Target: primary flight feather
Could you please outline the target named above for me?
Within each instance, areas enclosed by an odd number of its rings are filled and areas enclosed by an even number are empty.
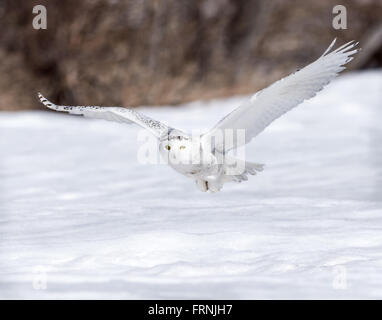
[[[195,137],[173,128],[131,109],[120,107],[76,106],[62,106],[56,105],[46,99],[39,93],[40,100],[44,105],[53,110],[66,112],[92,118],[96,118],[126,123],[134,123],[147,130],[159,139],[159,152],[172,168],[180,173],[193,179],[200,190],[215,192],[220,190],[225,182],[240,182],[248,179],[248,174],[255,174],[263,169],[262,165],[231,157],[226,153],[249,142],[267,127],[273,121],[304,101],[313,97],[344,69],[346,64],[351,61],[358,49],[354,49],[358,43],[351,41],[332,51],[336,40],[334,40],[322,56],[302,69],[272,84],[268,87],[256,93],[248,100],[219,121],[213,129],[203,135]],[[243,139],[227,139],[226,133],[239,132],[240,130],[245,133]]]

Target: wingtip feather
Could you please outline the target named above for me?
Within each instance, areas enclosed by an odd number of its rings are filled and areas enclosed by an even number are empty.
[[[56,109],[54,108],[56,105],[48,100],[39,92],[37,94],[39,99],[42,104],[48,108],[52,109]]]
[[[336,42],[337,38],[334,38],[334,39],[326,50],[323,54],[322,56],[325,56],[333,47]]]

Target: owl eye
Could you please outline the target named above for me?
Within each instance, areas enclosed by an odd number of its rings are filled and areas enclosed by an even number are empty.
[[[165,148],[165,149],[170,150],[171,149],[170,145],[166,145]]]
[[[186,146],[182,145],[182,147],[181,145],[179,149],[182,150],[186,148]]]

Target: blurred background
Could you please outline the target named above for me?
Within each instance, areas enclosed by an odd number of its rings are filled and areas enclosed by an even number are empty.
[[[308,1],[304,0],[286,1],[276,0],[108,0],[54,0],[46,1],[0,0],[0,110],[21,110],[42,108],[35,97],[38,90],[57,103],[136,106],[143,105],[174,105],[189,101],[251,93],[316,59],[327,47],[334,37],[338,37],[338,45],[353,39],[360,41],[363,50],[349,67],[353,69],[382,67],[382,0],[345,0],[340,3],[347,8],[347,30],[336,30],[331,27],[334,15],[332,10],[339,0]],[[46,6],[48,19],[47,30],[32,29],[33,7],[39,4]]]

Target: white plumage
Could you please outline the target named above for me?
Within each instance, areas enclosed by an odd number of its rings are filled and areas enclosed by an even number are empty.
[[[253,175],[262,170],[262,165],[232,158],[227,155],[228,151],[239,147],[249,142],[261,132],[273,121],[304,101],[313,97],[344,69],[344,65],[353,59],[353,56],[358,50],[354,48],[359,44],[352,41],[332,51],[336,40],[334,40],[322,56],[312,63],[300,70],[276,82],[253,95],[250,99],[220,120],[214,128],[201,136],[194,137],[183,132],[169,127],[134,110],[120,107],[78,106],[59,106],[52,103],[39,94],[39,98],[44,105],[51,109],[89,117],[127,123],[135,123],[154,134],[159,140],[159,151],[162,157],[166,159],[171,167],[180,173],[193,179],[200,190],[216,192],[220,190],[225,182],[233,181],[240,182],[247,179],[248,173]],[[242,129],[245,133],[245,139],[217,139],[217,137],[224,137],[224,132],[237,132]],[[242,169],[241,171],[233,170],[233,167]]]
[[[220,121],[213,130],[205,135],[207,139],[216,129],[220,130],[229,129],[246,129],[246,143],[256,136],[268,126],[273,121],[304,101],[315,96],[326,85],[341,71],[345,69],[344,65],[354,59],[350,56],[359,51],[355,49],[351,50],[359,43],[350,42],[329,53],[336,40],[333,40],[330,46],[320,58],[302,69],[276,82],[252,96],[250,100],[240,106]],[[239,146],[227,144],[220,146],[220,151],[226,151]]]

